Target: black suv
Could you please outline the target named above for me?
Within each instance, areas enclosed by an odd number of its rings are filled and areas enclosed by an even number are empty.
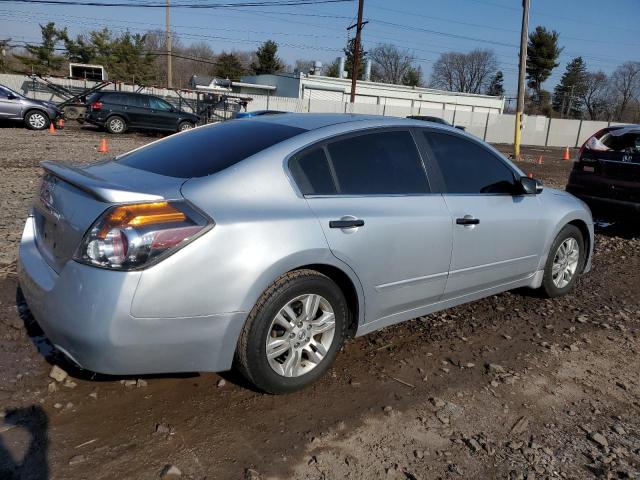
[[[612,217],[620,217],[640,213],[640,125],[624,125],[602,129],[589,138],[581,148],[570,175],[566,190],[586,202],[596,214]]]
[[[159,97],[137,93],[119,92],[99,92],[92,95],[87,99],[85,121],[92,124],[103,127],[109,132],[115,134],[123,133],[128,129],[166,131],[173,132],[191,129],[198,123],[199,119],[197,115],[179,110]]]

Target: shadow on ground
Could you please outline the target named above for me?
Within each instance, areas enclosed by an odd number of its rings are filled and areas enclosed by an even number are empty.
[[[29,435],[29,444],[22,458],[17,458],[16,452],[12,452],[11,445],[6,443],[4,438],[0,435],[0,478],[7,480],[27,479],[32,480],[47,480],[49,476],[48,453],[49,444],[48,431],[48,418],[44,410],[38,404],[25,408],[9,409],[5,411],[4,426],[0,428],[0,432],[13,433],[14,429],[24,429]]]

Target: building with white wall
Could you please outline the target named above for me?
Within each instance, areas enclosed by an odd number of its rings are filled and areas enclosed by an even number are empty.
[[[453,92],[417,87],[381,83],[359,80],[357,84],[355,103],[409,108],[419,111],[423,110],[431,115],[436,110],[448,111],[488,113],[503,113],[504,97]],[[271,96],[341,102],[349,102],[351,87],[351,79],[301,74],[294,74],[271,74],[248,76],[242,77],[242,86],[234,81],[234,90],[247,95],[265,95],[264,86],[274,87],[269,92]]]

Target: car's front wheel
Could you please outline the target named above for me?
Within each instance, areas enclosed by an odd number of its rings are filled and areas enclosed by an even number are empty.
[[[194,124],[188,121],[182,121],[178,126],[178,132],[186,131],[194,128],[195,126]]]
[[[24,118],[27,127],[32,130],[43,130],[48,128],[50,124],[50,120],[47,114],[39,110],[32,110],[27,113]]]
[[[545,267],[542,285],[543,291],[550,297],[555,297],[563,295],[569,292],[574,286],[581,271],[585,256],[584,238],[580,230],[575,225],[566,225],[560,232],[556,238],[550,250]]]
[[[347,323],[347,307],[343,293],[331,279],[314,270],[297,270],[284,275],[265,291],[251,312],[240,336],[236,352],[235,364],[239,371],[257,388],[269,393],[279,394],[291,392],[304,387],[318,379],[331,365],[344,340]]]
[[[121,117],[117,116],[109,117],[105,125],[108,132],[112,134],[120,134],[126,132],[127,125],[125,119]]]

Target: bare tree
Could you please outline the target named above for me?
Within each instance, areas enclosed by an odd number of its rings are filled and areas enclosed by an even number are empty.
[[[385,83],[396,84],[402,84],[406,76],[412,68],[414,58],[408,50],[403,50],[391,44],[379,44],[368,53],[368,57],[372,60],[372,80]]]
[[[634,61],[628,61],[617,68],[613,73],[611,77],[611,84],[612,92],[615,96],[617,102],[616,111],[616,115],[617,119],[622,120],[629,114],[628,110],[633,110],[629,107],[635,106],[637,111],[637,105],[640,98],[640,62]]]
[[[481,50],[477,49],[467,53],[451,52],[443,53],[433,66],[430,84],[432,87],[452,91],[471,93],[480,93],[485,89],[497,70],[498,63],[494,52],[490,50]]]
[[[590,120],[597,120],[602,119],[610,109],[607,107],[611,104],[610,97],[607,95],[609,87],[609,79],[603,71],[596,72],[587,72],[585,79],[585,88],[581,93],[581,99],[585,107]]]

